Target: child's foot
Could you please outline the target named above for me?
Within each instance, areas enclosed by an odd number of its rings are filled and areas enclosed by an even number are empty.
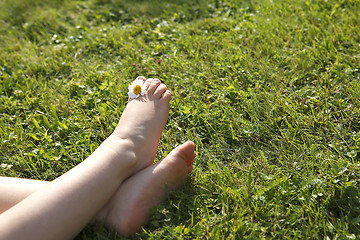
[[[134,148],[135,155],[137,162],[134,171],[135,172],[152,164],[155,157],[162,132],[168,117],[169,107],[169,102],[172,95],[165,85],[160,82],[160,80],[154,79],[146,79],[143,77],[136,78],[145,81],[144,84],[146,90],[144,95],[134,99],[130,99],[113,134],[112,134],[111,138],[115,137],[119,139],[130,141]]]
[[[150,209],[160,203],[162,199],[166,194],[168,190],[173,190],[180,184],[184,182],[188,174],[192,169],[192,164],[195,157],[195,147],[193,142],[188,141],[175,149],[161,161],[140,171],[126,180],[120,187],[107,205],[98,216],[97,219],[104,219],[109,225],[114,226],[121,235],[129,235],[134,234],[141,229],[142,224],[144,224],[148,218]]]

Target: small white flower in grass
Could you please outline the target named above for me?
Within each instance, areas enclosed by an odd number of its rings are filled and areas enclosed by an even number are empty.
[[[136,79],[129,85],[128,90],[129,90],[128,95],[130,99],[138,98],[141,94],[141,96],[145,94],[145,90],[144,81],[140,79]]]

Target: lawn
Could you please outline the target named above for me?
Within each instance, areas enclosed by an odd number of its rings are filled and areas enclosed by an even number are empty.
[[[62,1],[58,0],[2,0],[0,4],[0,175],[7,176],[53,180],[85,159],[114,129],[127,101],[127,86],[136,76],[159,77],[172,91],[170,115],[159,146],[157,159],[163,158],[172,149],[188,139],[195,142],[197,155],[193,170],[184,186],[169,195],[162,205],[153,209],[151,218],[142,231],[133,238],[188,239],[356,239],[360,237],[360,0],[243,0],[206,1],[174,0],[165,1],[115,0]],[[90,226],[78,235],[78,239],[119,239],[114,230],[98,226]]]

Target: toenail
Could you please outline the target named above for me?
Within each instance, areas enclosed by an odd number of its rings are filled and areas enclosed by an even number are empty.
[[[138,76],[135,80],[141,80],[145,82],[146,80],[146,78],[142,76]]]

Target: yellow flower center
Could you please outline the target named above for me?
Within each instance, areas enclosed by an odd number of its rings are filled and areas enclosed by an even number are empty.
[[[133,90],[134,94],[138,95],[139,94],[141,93],[141,86],[140,85],[136,85]]]

